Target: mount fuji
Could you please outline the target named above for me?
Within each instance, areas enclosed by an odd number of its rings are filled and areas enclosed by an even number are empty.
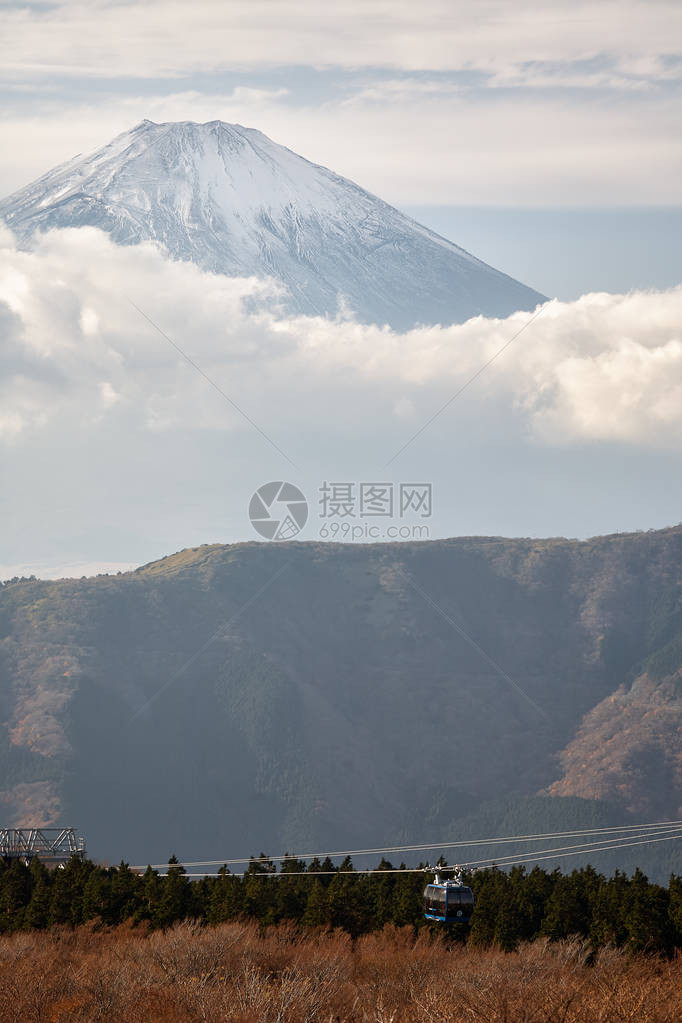
[[[283,307],[288,314],[334,315],[343,307],[363,322],[387,324],[400,331],[419,324],[460,323],[474,316],[504,317],[517,310],[532,310],[544,297],[422,226],[356,184],[293,153],[256,130],[219,121],[154,123],[146,120],[88,156],[77,156],[0,202],[0,216],[25,246],[36,231],[92,225],[107,232],[115,242],[125,245],[151,240],[161,244],[171,258],[192,261],[206,270],[226,275],[270,277],[284,285]]]

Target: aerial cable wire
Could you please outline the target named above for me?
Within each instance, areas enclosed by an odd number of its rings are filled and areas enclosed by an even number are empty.
[[[614,839],[618,844],[603,844],[611,840],[607,839],[596,842],[562,847],[558,849],[544,850],[522,857],[513,856],[469,862],[458,865],[465,871],[472,867],[475,871],[488,869],[497,866],[511,866],[537,862],[544,860],[633,848],[637,846],[682,838],[682,828],[676,827],[662,832],[658,831],[647,837],[634,840],[629,836],[623,836],[620,840]],[[282,878],[300,876],[323,876],[377,874],[435,873],[439,868],[417,867],[379,868],[374,867],[345,870],[281,871],[268,870],[260,872],[226,873],[189,873],[186,877],[217,877],[221,876],[267,878]],[[441,870],[455,869],[455,865],[440,868]],[[167,870],[169,865],[164,863],[163,867]]]
[[[254,856],[216,860],[179,861],[185,867],[204,866],[227,866],[235,864],[282,862],[290,860],[308,860],[367,855],[380,855],[407,852],[430,852],[478,846],[500,845],[515,842],[526,842],[567,838],[596,836],[600,835],[618,837],[619,833],[627,832],[630,838],[656,829],[682,827],[682,820],[664,821],[638,825],[634,824],[602,828],[583,829],[571,831],[500,837],[462,841],[370,848],[302,854],[288,854],[273,856]],[[154,868],[165,868],[169,864],[165,863],[150,864]],[[145,866],[139,865],[134,869],[145,869]]]

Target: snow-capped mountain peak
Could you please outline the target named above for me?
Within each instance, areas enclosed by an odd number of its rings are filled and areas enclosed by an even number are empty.
[[[387,323],[401,330],[418,323],[453,323],[475,315],[504,316],[518,309],[533,309],[543,296],[490,267],[351,182],[277,144],[257,130],[220,121],[155,123],[147,119],[88,156],[79,156],[54,169],[0,203],[0,218],[27,244],[35,230],[91,225],[102,229],[121,245],[153,240],[162,244],[172,258],[192,261],[209,270],[234,276],[270,276],[286,286],[288,311],[309,314],[335,314],[341,301],[363,321]]]

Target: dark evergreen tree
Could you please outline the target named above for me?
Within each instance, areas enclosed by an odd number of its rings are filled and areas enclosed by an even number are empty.
[[[100,869],[92,870],[85,885],[83,895],[83,920],[88,920],[99,917],[102,921],[110,922],[111,891],[112,879],[108,872]]]
[[[628,877],[623,873],[617,870],[614,875],[600,884],[595,898],[590,927],[589,937],[594,947],[598,948],[607,945],[622,946],[627,939],[628,933],[623,920],[625,907],[628,896]]]
[[[553,893],[554,879],[536,865],[529,874],[519,873],[518,879],[515,879],[513,871],[510,875],[511,886],[517,891],[515,902],[518,918],[519,936],[520,940],[529,941],[535,939],[540,933],[547,903]]]
[[[147,866],[142,879],[140,901],[134,914],[133,918],[133,922],[137,924],[143,921],[153,921],[155,917],[155,912],[159,901],[162,883],[157,871],[153,870],[151,866]]]
[[[13,859],[8,866],[3,861],[3,867],[0,876],[0,931],[9,931],[17,929],[22,926],[25,911],[30,901],[32,876],[29,867],[18,859]]]
[[[623,922],[627,937],[627,947],[633,951],[658,950],[670,951],[673,946],[673,935],[669,912],[669,896],[666,890],[657,885],[651,884],[643,873],[638,868],[629,882],[627,897],[623,914]]]
[[[275,886],[274,896],[272,900],[272,909],[270,915],[266,914],[265,922],[276,922],[282,920],[300,920],[306,910],[309,884],[306,884],[306,878],[299,875],[306,870],[306,862],[292,858],[286,858],[283,862]]]
[[[41,929],[47,927],[49,921],[52,892],[52,875],[38,857],[33,857],[30,867],[31,877],[31,896],[24,915],[23,926],[27,929]]]
[[[180,864],[175,856],[171,856],[168,862],[167,874],[161,880],[161,886],[160,895],[152,915],[152,921],[156,927],[165,928],[180,920],[192,915],[195,906],[191,881],[187,878],[185,868]]]
[[[220,869],[212,887],[206,910],[208,920],[212,923],[217,923],[236,918],[242,913],[244,906],[242,878],[231,874],[225,864]]]
[[[382,875],[372,876],[370,887],[371,904],[369,908],[374,927],[380,928],[387,924],[395,921],[395,875],[386,871],[393,870],[391,863],[382,858],[377,869]]]
[[[597,895],[604,880],[593,868],[588,867],[581,870],[575,870],[569,875],[562,875],[558,869],[551,875],[552,889],[546,901],[540,933],[556,940],[574,936],[587,937],[590,931],[593,911]]]
[[[670,878],[668,891],[669,895],[669,902],[668,913],[670,925],[671,943],[674,948],[682,950],[682,876],[678,876],[673,874]]]
[[[366,928],[365,922],[369,915],[369,907],[362,904],[362,891],[358,877],[353,871],[353,866],[350,858],[346,857],[332,879],[327,894],[331,927],[341,927],[353,936],[363,933]]]
[[[308,896],[305,909],[301,919],[302,926],[309,927],[320,927],[330,924],[330,915],[328,895],[319,878],[314,878],[308,886]]]
[[[489,946],[496,940],[497,918],[501,908],[509,898],[509,879],[505,873],[496,868],[478,872],[474,875],[473,886],[475,901],[475,907],[471,922],[470,941],[475,946]]]
[[[121,860],[120,866],[112,871],[110,897],[110,902],[105,922],[113,925],[118,924],[135,915],[141,905],[143,882],[139,875],[131,871],[128,864]]]
[[[425,876],[421,873],[406,873],[395,875],[393,895],[394,922],[399,926],[409,925],[420,926],[424,923],[422,905],[423,891],[425,887]]]
[[[68,924],[75,926],[84,922],[83,909],[83,899],[85,886],[90,875],[95,868],[94,864],[88,861],[83,862],[78,856],[74,856],[62,867],[58,867],[54,873],[48,923],[51,926],[55,924]]]

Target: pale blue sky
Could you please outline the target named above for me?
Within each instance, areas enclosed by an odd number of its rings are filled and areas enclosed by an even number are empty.
[[[407,213],[475,254],[480,258],[549,296],[569,300],[591,291],[623,292],[636,289],[669,288],[682,282],[682,208],[548,209],[469,208],[418,205],[404,208]]]

